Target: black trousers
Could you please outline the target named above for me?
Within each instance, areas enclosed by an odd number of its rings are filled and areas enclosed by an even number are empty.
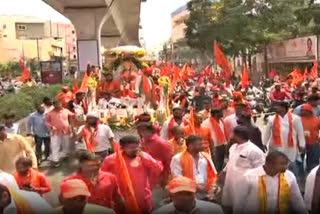
[[[221,172],[223,169],[224,165],[224,161],[226,153],[226,146],[224,145],[219,146],[215,147],[215,151],[213,155],[213,159],[217,172]]]
[[[36,156],[39,162],[40,161],[42,160],[42,144],[44,144],[45,148],[45,158],[47,159],[49,157],[50,153],[50,137],[40,137],[35,135],[34,137],[36,146]]]

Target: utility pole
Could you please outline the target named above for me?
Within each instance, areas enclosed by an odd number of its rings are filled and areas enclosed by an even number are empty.
[[[39,47],[39,38],[36,38],[37,48],[37,54],[38,62],[40,65],[40,60]]]

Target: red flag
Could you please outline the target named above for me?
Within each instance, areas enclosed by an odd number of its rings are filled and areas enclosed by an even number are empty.
[[[212,72],[211,65],[208,65],[204,68],[203,73],[204,76],[209,76],[207,77],[211,76]]]
[[[223,52],[220,48],[217,42],[215,42],[214,45],[214,52],[215,60],[216,64],[217,64],[221,67],[222,71],[222,76],[226,77],[224,78],[228,80],[229,80],[231,76],[231,69],[227,59]]]
[[[19,62],[22,72],[21,76],[16,79],[16,81],[24,82],[25,81],[31,78],[31,76],[30,72],[26,67],[22,59],[21,58]]]
[[[293,79],[292,80],[292,85],[294,86],[298,85],[302,80],[303,82],[303,76],[300,71],[299,69],[296,69],[292,71],[289,75],[290,77],[291,75]]]
[[[318,77],[318,61],[316,60],[314,60],[312,70],[311,68],[310,77],[313,79],[317,79]]]
[[[244,66],[242,74],[241,84],[241,88],[244,89],[246,88],[249,83],[249,78],[247,68],[248,67]]]

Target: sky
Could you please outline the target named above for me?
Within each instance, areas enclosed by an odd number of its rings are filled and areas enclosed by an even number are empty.
[[[181,6],[185,5],[189,0],[146,0],[148,2],[142,3],[141,14],[141,22],[143,29],[143,33],[147,48],[155,45],[160,44],[166,41],[170,38],[171,28],[171,13]]]
[[[142,3],[141,10],[141,22],[143,29],[143,34],[147,48],[152,47],[158,44],[161,44],[169,39],[171,31],[171,23],[170,21],[171,13],[179,7],[187,3],[190,0],[147,0],[147,2]],[[61,22],[68,23],[71,22],[62,15],[53,9],[41,0],[0,0],[0,15],[19,15],[34,16]]]

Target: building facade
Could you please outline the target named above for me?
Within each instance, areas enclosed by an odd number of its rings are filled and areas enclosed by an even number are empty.
[[[59,58],[65,58],[71,60],[76,60],[77,56],[76,33],[71,23],[60,23],[38,18],[21,16],[15,16],[11,15],[9,16],[0,16],[0,63],[6,63],[10,61],[17,61],[22,57],[26,60],[35,58],[44,61]]]
[[[185,5],[181,7],[180,7],[171,14],[171,28],[172,26],[171,33],[171,41],[172,43],[176,43],[179,40],[183,39],[185,36],[185,28],[186,30],[185,20],[188,19],[189,15],[190,15],[190,11],[188,10],[186,5]]]

